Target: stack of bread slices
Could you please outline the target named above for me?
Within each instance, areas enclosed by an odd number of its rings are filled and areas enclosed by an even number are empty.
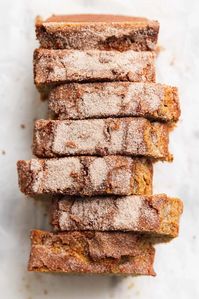
[[[164,194],[152,195],[153,163],[159,160],[171,162],[172,158],[168,148],[170,132],[180,117],[178,93],[176,88],[155,82],[155,66],[156,50],[159,27],[158,22],[142,18],[102,15],[72,15],[70,16],[53,16],[44,21],[40,17],[36,21],[36,33],[41,47],[34,51],[34,77],[35,83],[42,96],[48,99],[49,119],[35,120],[33,144],[33,154],[37,157],[27,161],[21,160],[17,163],[20,190],[28,196],[52,202],[51,215],[52,232],[37,230],[33,230],[31,234],[32,244],[28,268],[30,271],[75,273],[130,275],[155,275],[153,267],[155,250],[153,244],[168,241],[177,236],[179,228],[179,219],[182,212],[182,203],[179,199],[170,197]]]

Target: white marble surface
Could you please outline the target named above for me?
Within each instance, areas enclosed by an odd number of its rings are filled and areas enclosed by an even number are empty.
[[[199,1],[195,0],[142,0],[88,0],[64,1],[36,0],[32,1],[22,0],[0,0],[0,98],[1,102],[0,117],[0,183],[1,193],[0,216],[0,295],[7,299],[82,298],[107,298],[172,299],[199,298],[198,268],[199,264],[199,198],[199,101],[198,88],[199,74]],[[171,148],[175,156],[174,164],[157,164],[155,170],[154,187],[156,192],[166,192],[170,195],[181,197],[184,201],[185,209],[181,224],[180,237],[169,244],[158,245],[155,266],[157,278],[149,278],[145,277],[120,279],[101,277],[74,277],[46,275],[27,273],[26,267],[29,251],[29,231],[33,228],[45,228],[47,221],[43,214],[45,210],[40,203],[35,203],[30,200],[26,200],[17,188],[16,160],[30,158],[33,118],[45,116],[46,103],[40,102],[38,95],[33,85],[32,70],[32,52],[37,45],[34,34],[34,19],[37,14],[47,16],[53,13],[88,13],[116,13],[145,16],[159,20],[161,24],[160,37],[160,44],[164,49],[159,56],[157,64],[158,81],[177,85],[180,89],[182,112],[182,117],[177,128],[171,137]],[[25,124],[25,129],[21,128],[20,124]]]

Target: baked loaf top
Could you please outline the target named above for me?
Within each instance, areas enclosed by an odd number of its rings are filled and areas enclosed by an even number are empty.
[[[154,255],[155,251],[151,244],[142,237],[131,233],[111,232],[107,233],[97,232],[80,232],[54,233],[36,230],[32,231],[31,238],[32,243],[28,269],[29,271],[48,272],[80,273],[101,274],[108,274],[123,275],[127,274],[136,275],[155,275],[153,268]]]
[[[39,16],[36,20],[36,34],[41,46],[44,48],[65,49],[72,49],[87,50],[92,49],[125,51],[131,49],[137,51],[143,51],[154,50],[157,42],[159,27],[159,23],[156,21],[151,21],[145,18],[110,15],[67,15],[63,16],[53,16],[43,21]]]
[[[155,68],[154,64],[155,54],[152,52],[136,52],[131,50],[123,52],[113,51],[87,50],[88,51],[70,50],[57,50],[41,49],[35,49],[34,56],[34,78],[36,86],[40,88],[66,82],[83,82],[106,81],[114,81],[151,82],[155,82]]]
[[[173,158],[169,153],[168,147],[169,139],[169,127],[165,124],[155,122],[153,123],[144,118],[110,118],[108,119],[97,119],[65,121],[59,120],[37,120],[35,123],[34,129],[33,152],[36,156],[44,158],[49,157],[55,157],[77,155],[97,155],[101,156],[112,155],[118,155],[143,156],[158,160],[170,160]]]
[[[55,229],[63,231],[75,230],[118,231],[131,231],[145,233],[149,233],[152,235],[171,238],[178,236],[179,226],[179,220],[183,207],[181,200],[174,198],[170,198],[164,194],[160,195],[144,196],[108,197],[76,198],[70,198],[54,199],[52,207],[52,220],[51,222]]]
[[[17,165],[18,169],[19,185],[21,191],[27,195],[34,195],[32,196],[48,194],[85,195],[90,196],[100,194],[116,194],[120,195],[139,194],[151,194],[152,190],[152,163],[144,159],[133,159],[129,157],[119,156],[107,156],[102,158],[98,157],[80,156],[82,157],[71,157],[56,159],[34,159],[27,161],[18,161]]]
[[[157,83],[142,83],[120,82],[107,82],[101,83],[96,83],[82,84],[74,83],[61,85],[54,88],[49,92],[48,102],[49,110],[51,117],[62,120],[73,119],[102,118],[112,117],[135,116],[143,117],[154,120],[169,122],[175,122],[179,119],[180,113],[180,109],[179,98],[177,88]]]

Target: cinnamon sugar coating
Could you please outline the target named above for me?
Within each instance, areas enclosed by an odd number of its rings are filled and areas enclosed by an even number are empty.
[[[61,272],[65,273],[94,274],[132,275],[155,275],[153,268],[153,264],[155,251],[150,242],[143,239],[143,237],[131,233],[113,232],[106,233],[89,231],[83,232],[78,231],[74,232],[54,233],[36,230],[31,232],[31,239],[32,243],[28,269],[29,271],[44,272]]]
[[[131,50],[123,52],[113,51],[87,50],[89,51],[69,50],[52,50],[39,48],[34,51],[34,80],[37,87],[41,90],[54,85],[57,84],[69,82],[84,82],[107,81],[113,81],[150,82],[155,82],[155,67],[154,63],[155,55],[153,52],[136,52]]]
[[[124,51],[128,50],[145,51],[155,50],[157,42],[159,29],[159,23],[156,21],[151,21],[144,18],[109,15],[67,15],[63,16],[53,16],[44,21],[40,18],[37,18],[36,23],[36,34],[42,48],[61,49],[69,49],[88,50],[92,49],[107,50],[115,50]]]
[[[28,195],[59,194],[89,196],[101,194],[101,195],[106,194],[127,195],[134,194],[151,194],[152,190],[152,162],[145,159],[139,159],[121,156],[92,157],[86,156],[79,157],[71,157],[56,159],[34,159],[27,161],[20,160],[17,164],[18,170],[19,186],[22,192]]]
[[[171,160],[171,155],[168,150],[169,136],[169,127],[165,124],[155,122],[153,123],[144,118],[132,118],[116,118],[100,119],[78,120],[68,120],[64,121],[60,120],[36,120],[34,128],[33,153],[37,156],[42,158],[78,155],[97,155],[101,156],[112,155],[117,155],[142,156],[158,160]]]
[[[52,218],[51,222],[55,229],[60,231],[79,230],[114,231],[132,231],[142,233],[148,233],[152,235],[171,238],[178,236],[179,226],[179,220],[183,207],[181,200],[174,198],[170,198],[164,194],[160,195],[146,196],[140,196],[136,195],[121,197],[103,197],[81,198],[66,198],[58,199],[54,198],[52,209]]]
[[[49,111],[51,117],[62,120],[73,119],[99,118],[133,116],[144,117],[153,120],[168,122],[175,122],[179,119],[180,113],[180,109],[179,98],[177,88],[157,83],[142,83],[120,82],[107,82],[101,83],[78,84],[78,83],[65,84],[55,87],[50,91],[48,99]]]

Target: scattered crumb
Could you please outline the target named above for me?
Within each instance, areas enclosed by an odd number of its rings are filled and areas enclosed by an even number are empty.
[[[30,288],[30,284],[26,283],[28,284],[25,284],[25,288],[28,289]]]
[[[24,129],[26,128],[25,124],[20,124],[20,126],[23,130]]]
[[[196,239],[196,235],[194,235],[193,237],[194,241]]]
[[[160,52],[164,51],[165,49],[165,48],[159,45],[157,46],[155,51],[157,56],[161,53]]]
[[[45,288],[44,291],[43,291],[46,296],[48,293],[48,292]]]
[[[116,287],[121,280],[121,277],[113,277],[115,276],[111,277],[111,282],[110,280],[111,287],[114,287],[112,288]]]
[[[135,295],[138,296],[140,295],[140,291],[136,291]]]
[[[6,154],[6,151],[4,150],[1,151],[3,156],[4,155]]]
[[[134,287],[134,283],[132,282],[128,285],[128,289],[132,289]]]
[[[35,275],[35,278],[40,282],[44,281],[43,280],[42,274],[41,273],[37,273],[37,275]]]
[[[171,59],[170,64],[170,66],[173,66],[174,65],[176,60],[175,56]]]
[[[43,217],[47,217],[48,215],[47,211],[46,213],[45,211],[43,214]]]

